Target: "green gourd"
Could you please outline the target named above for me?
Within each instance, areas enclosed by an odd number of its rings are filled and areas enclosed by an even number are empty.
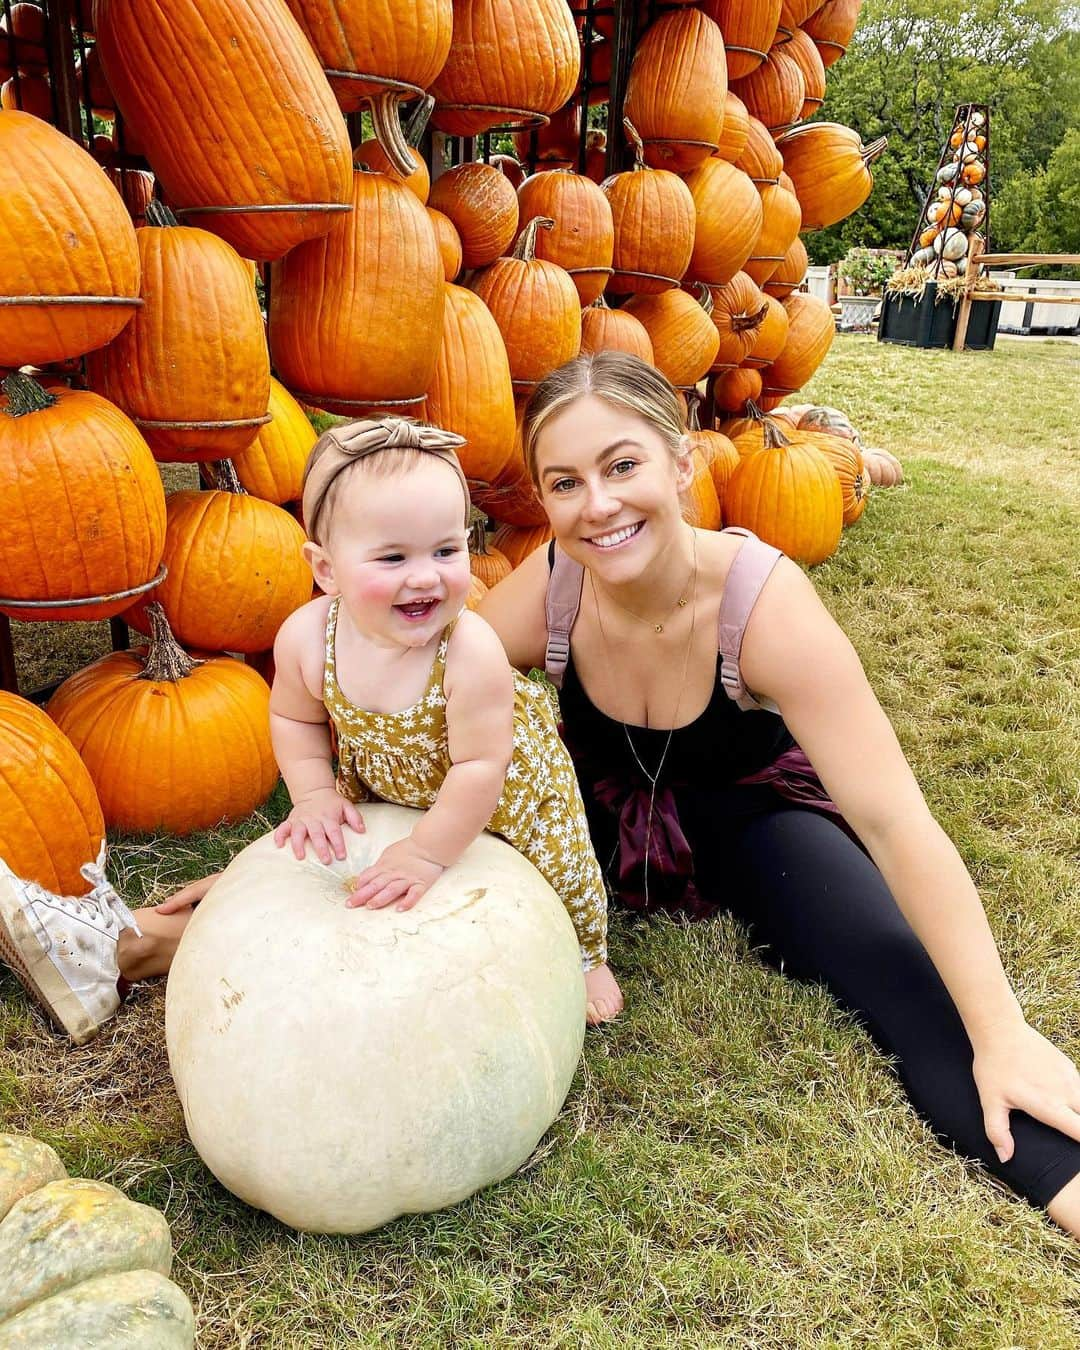
[[[194,1345],[194,1314],[186,1295],[168,1279],[172,1256],[168,1223],[158,1211],[132,1201],[108,1183],[68,1177],[59,1157],[47,1145],[28,1137],[0,1133],[0,1350],[53,1350],[59,1346],[98,1350],[188,1350]]]

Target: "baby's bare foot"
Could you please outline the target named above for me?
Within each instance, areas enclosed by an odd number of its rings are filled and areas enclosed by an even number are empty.
[[[585,973],[586,1001],[586,1023],[591,1026],[596,1026],[613,1020],[624,1007],[623,995],[609,966],[604,964]]]

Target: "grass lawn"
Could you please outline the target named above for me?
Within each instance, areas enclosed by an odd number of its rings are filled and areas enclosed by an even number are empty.
[[[485,1346],[861,1347],[1072,1350],[1080,1343],[1080,1249],[1001,1187],[936,1144],[861,1031],[818,989],[786,982],[757,961],[735,924],[650,924],[615,916],[612,958],[627,995],[628,1011],[612,1029],[588,1036],[584,1060],[564,1111],[527,1171],[445,1213],[404,1219],[371,1236],[349,1239],[301,1236],[242,1206],[214,1183],[187,1142],[162,1047],[163,988],[144,986],[94,1045],[71,1050],[47,1030],[6,971],[0,969],[0,1092],[4,1129],[31,1132],[54,1144],[72,1172],[107,1179],[167,1212],[177,1248],[175,1276],[195,1301],[203,1347]],[[876,493],[836,557],[813,573],[820,592],[855,642],[935,812],[974,872],[1016,987],[1032,1022],[1080,1059],[1080,777],[1080,352],[1066,344],[1002,342],[994,353],[917,352],[858,337],[840,339],[805,396],[845,408],[865,436],[904,459],[906,487]],[[245,826],[187,840],[116,841],[112,867],[128,900],[142,904],[225,859],[282,815],[282,790]]]

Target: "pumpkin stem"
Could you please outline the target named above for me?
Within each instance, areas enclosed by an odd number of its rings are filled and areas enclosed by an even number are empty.
[[[484,513],[473,507],[470,520],[468,545],[470,554],[478,556],[489,556],[486,539],[486,517]]]
[[[408,145],[417,149],[426,129],[436,101],[433,95],[425,94],[423,98],[419,101],[407,120],[404,130],[405,139]]]
[[[644,168],[644,150],[642,138],[633,123],[628,117],[623,117],[623,127],[627,138],[631,143],[634,149],[634,166],[635,170]]]
[[[403,179],[408,178],[417,168],[401,125],[399,111],[400,94],[387,90],[373,97],[370,103],[372,122],[375,137],[394,170]]]
[[[13,418],[44,410],[55,405],[59,401],[56,395],[42,387],[37,381],[22,373],[14,371],[4,378],[2,388],[8,399],[7,415]]]
[[[537,216],[530,220],[518,238],[511,256],[516,259],[528,262],[535,260],[535,250],[537,234],[540,229],[551,230],[555,225],[554,219],[544,216]]]
[[[687,428],[689,432],[700,432],[699,408],[701,401],[701,394],[694,388],[685,395],[687,406]]]
[[[589,308],[605,309],[609,309],[603,291],[590,305]]]
[[[150,201],[145,212],[146,220],[149,225],[156,227],[175,227],[179,225],[178,219],[165,203],[155,198]]]
[[[775,449],[788,446],[792,443],[781,430],[779,424],[776,420],[765,415],[763,419],[763,448],[768,449]]]
[[[208,463],[205,467],[207,476],[215,489],[241,495],[246,495],[246,491],[240,482],[232,459],[225,459]]]
[[[701,306],[706,314],[711,316],[714,309],[714,301],[711,288],[703,282],[698,281],[693,284],[693,288],[698,291],[698,302]]]
[[[861,156],[864,165],[868,166],[878,159],[887,147],[889,139],[885,136],[881,136],[862,149]]]
[[[160,602],[154,601],[147,605],[146,612],[151,627],[151,641],[146,653],[143,670],[137,678],[157,682],[177,682],[187,676],[205,661],[193,657],[183,650],[172,633],[163,608]]]
[[[763,322],[769,311],[769,306],[767,302],[754,314],[744,314],[733,317],[731,327],[734,332],[742,332],[759,327]]]

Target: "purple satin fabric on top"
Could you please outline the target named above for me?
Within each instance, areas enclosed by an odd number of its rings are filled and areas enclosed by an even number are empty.
[[[722,907],[722,903],[701,897],[695,882],[693,856],[679,820],[675,790],[692,790],[690,784],[673,780],[657,788],[652,805],[652,822],[649,830],[651,784],[638,775],[631,779],[612,776],[594,783],[592,796],[618,820],[618,872],[613,881],[620,902],[638,911],[677,910],[694,919],[712,916]],[[861,847],[861,843],[826,792],[804,751],[793,745],[764,768],[737,781],[737,786],[767,785],[787,802],[829,816]],[[648,840],[648,885],[646,890],[646,844]]]

